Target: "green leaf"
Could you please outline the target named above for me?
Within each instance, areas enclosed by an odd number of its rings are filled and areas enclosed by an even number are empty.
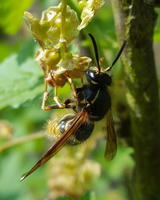
[[[159,43],[160,41],[160,27],[157,27],[154,32],[154,42],[155,42]]]
[[[18,54],[17,57],[18,64],[22,64],[24,62],[29,58],[30,58],[34,57],[36,48],[37,48],[37,46],[36,42],[32,39],[26,41],[24,41],[26,42],[22,45]]]
[[[15,34],[18,30],[21,25],[21,24],[23,20],[23,14],[25,10],[26,10],[32,5],[33,1],[34,0],[20,0],[22,1],[16,0],[1,0],[0,7],[0,27],[2,27],[3,31],[8,34]]]
[[[0,53],[1,51],[0,56],[0,62],[12,52],[12,48],[7,44],[5,42],[1,42],[0,45]]]
[[[95,200],[95,196],[94,193],[89,191],[90,192],[88,192],[84,195],[81,197],[77,199],[81,200]],[[71,198],[67,197],[60,197],[55,200],[71,200]]]
[[[85,195],[80,198],[79,200],[96,200],[95,193],[91,191],[88,191]]]
[[[67,197],[60,197],[55,200],[71,200],[71,198]]]
[[[41,70],[40,70],[38,65],[37,64],[33,59],[29,58],[24,62],[21,64],[18,63],[17,55],[13,55],[8,58],[1,64],[0,65],[0,72],[1,76],[0,79],[0,109],[1,109],[8,106],[17,107],[21,104],[28,100],[32,100],[33,99],[41,93],[42,93],[43,89],[43,84],[42,86],[43,81],[42,80],[40,85],[39,80],[41,76]]]
[[[160,20],[158,17],[154,31],[154,42],[159,43],[160,41]],[[160,14],[160,10],[157,9],[156,11],[159,15]]]

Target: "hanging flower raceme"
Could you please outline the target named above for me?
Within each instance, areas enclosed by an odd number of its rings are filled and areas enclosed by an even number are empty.
[[[81,78],[84,74],[84,72],[88,67],[91,61],[91,59],[85,56],[74,55],[68,50],[68,46],[78,35],[80,30],[85,27],[91,20],[95,13],[103,4],[103,0],[83,0],[79,2],[82,9],[81,19],[82,20],[80,25],[76,12],[67,5],[65,1],[63,1],[57,6],[51,7],[42,12],[41,20],[35,17],[30,13],[28,12],[23,13],[26,21],[30,27],[32,34],[41,47],[36,54],[36,58],[40,64],[43,70],[44,74],[46,80],[52,80],[47,82],[53,86],[63,86],[67,80],[66,76],[73,78]]]

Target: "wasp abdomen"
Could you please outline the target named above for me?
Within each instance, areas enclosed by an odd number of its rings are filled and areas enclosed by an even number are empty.
[[[65,115],[59,122],[55,122],[49,121],[48,126],[48,128],[47,128],[50,135],[51,135],[56,139],[62,135],[71,125],[73,120],[75,117],[75,115],[71,114],[67,114],[69,115]],[[94,123],[90,121],[87,121],[81,125],[78,130],[74,133],[73,134],[68,141],[67,144],[74,145],[76,145],[86,140],[90,136],[92,132],[94,127]]]

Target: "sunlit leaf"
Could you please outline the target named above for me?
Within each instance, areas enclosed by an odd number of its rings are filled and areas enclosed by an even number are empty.
[[[12,52],[12,48],[10,48],[10,46],[4,42],[1,42],[0,47],[0,53],[1,51],[0,56],[0,62]]]
[[[160,41],[160,27],[158,27],[155,29],[154,36],[154,42],[155,42],[159,43]]]
[[[39,83],[38,79],[39,79],[41,75],[41,71],[34,60],[30,58],[28,59],[23,63],[19,65],[18,62],[17,55],[13,55],[6,59],[0,66],[0,75],[1,73],[0,82],[0,94],[1,92],[0,99],[0,108],[5,108],[3,107],[10,106],[17,107],[21,104],[28,100],[30,100],[34,98],[38,95],[43,91],[43,85]]]

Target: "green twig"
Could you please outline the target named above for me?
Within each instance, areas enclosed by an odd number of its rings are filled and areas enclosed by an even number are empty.
[[[63,55],[67,50],[65,38],[64,34],[65,36],[65,22],[66,14],[67,4],[67,0],[62,0],[61,3],[61,27],[60,31],[61,31],[60,35],[60,39],[62,50],[61,48],[62,56],[63,58]]]
[[[45,136],[44,132],[40,132],[36,133],[26,136],[19,138],[12,139],[11,141],[7,142],[1,146],[0,147],[0,153],[16,145],[24,143],[30,141],[37,139],[39,139],[45,137]]]

